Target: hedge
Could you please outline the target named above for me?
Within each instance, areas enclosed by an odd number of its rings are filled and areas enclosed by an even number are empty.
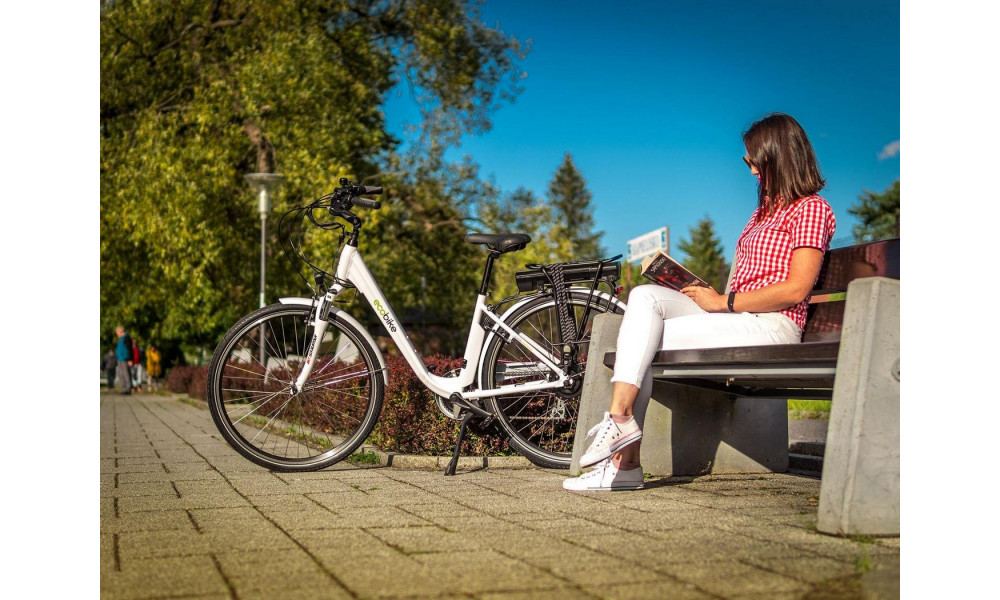
[[[458,431],[458,423],[444,416],[437,407],[434,394],[425,388],[402,357],[389,355],[386,359],[388,374],[388,384],[380,417],[367,442],[383,450],[405,454],[432,455],[447,455],[453,451]],[[167,373],[167,388],[172,392],[206,400],[207,366],[176,366]],[[473,455],[513,454],[504,438],[492,428],[488,431],[482,431],[471,425],[463,442],[462,453]],[[441,375],[460,367],[462,360],[438,355],[423,360],[436,374]],[[322,423],[329,423],[328,415],[317,405],[306,410],[314,414],[310,426],[329,431]],[[226,388],[238,384],[226,382]]]

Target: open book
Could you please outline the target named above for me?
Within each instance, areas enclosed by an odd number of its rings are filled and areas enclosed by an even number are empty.
[[[660,285],[677,290],[690,285],[699,285],[710,287],[708,283],[691,272],[674,259],[661,250],[657,250],[656,254],[643,260],[641,264],[641,275]]]

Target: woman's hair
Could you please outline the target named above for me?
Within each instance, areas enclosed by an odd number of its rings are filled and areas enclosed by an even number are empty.
[[[769,214],[779,208],[783,208],[803,197],[815,194],[824,187],[825,181],[821,175],[813,148],[804,130],[796,120],[787,114],[772,113],[754,123],[742,136],[750,161],[760,174],[758,189],[759,208],[762,214]]]

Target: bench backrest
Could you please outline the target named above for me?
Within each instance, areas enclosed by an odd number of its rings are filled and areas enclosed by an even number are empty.
[[[841,331],[848,283],[858,278],[878,276],[899,279],[900,267],[900,238],[884,240],[828,250],[825,256],[819,277],[810,299],[810,305],[803,337],[803,342],[839,340]]]

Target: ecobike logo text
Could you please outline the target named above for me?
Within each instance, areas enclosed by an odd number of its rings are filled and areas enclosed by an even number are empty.
[[[389,315],[388,311],[384,308],[378,300],[374,300],[373,304],[375,308],[378,313],[383,319],[387,328],[392,332],[396,332],[397,330],[393,319]]]

